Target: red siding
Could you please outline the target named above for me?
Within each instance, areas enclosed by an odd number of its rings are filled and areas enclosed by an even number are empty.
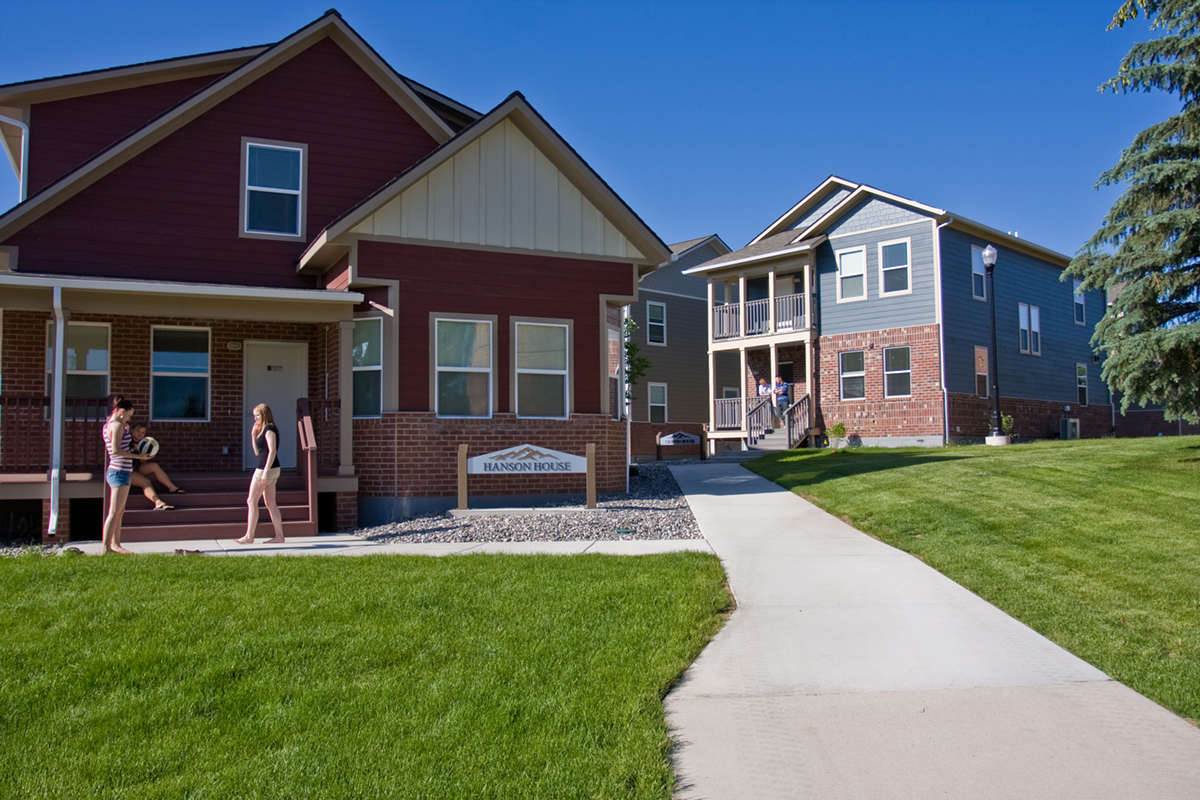
[[[200,89],[219,79],[219,74],[199,77],[36,104],[30,108],[31,131],[29,157],[29,194],[33,194]]]
[[[209,111],[6,241],[20,247],[20,267],[28,271],[297,287],[314,286],[313,278],[296,276],[294,263],[306,244],[239,238],[240,138],[246,136],[302,143],[309,145],[307,232],[309,237],[435,148],[436,142],[330,39],[326,38]]]
[[[400,360],[400,411],[429,411],[429,312],[498,314],[497,347],[493,365],[497,372],[496,412],[510,412],[509,317],[514,316],[566,318],[574,320],[573,389],[575,413],[586,414],[600,413],[600,294],[632,294],[635,288],[631,265],[575,259],[360,241],[358,274],[363,281],[375,278],[399,280]]]

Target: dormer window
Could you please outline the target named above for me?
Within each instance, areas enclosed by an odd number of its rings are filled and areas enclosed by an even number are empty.
[[[305,209],[304,192],[306,181],[306,145],[262,140],[243,139],[243,154],[242,235],[253,238],[303,238]]]

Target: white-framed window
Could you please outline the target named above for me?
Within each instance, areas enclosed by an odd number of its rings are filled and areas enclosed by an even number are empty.
[[[107,323],[67,322],[65,333],[65,369],[64,398],[69,399],[100,399],[109,396],[111,326]],[[47,322],[46,356],[46,393],[49,397],[53,391],[53,380],[55,335],[54,322]],[[68,404],[64,415],[66,419],[83,418],[87,412]],[[107,417],[107,409],[100,409],[100,418]]]
[[[306,149],[304,145],[249,139],[243,139],[243,158],[242,234],[253,236],[302,238],[304,233]]]
[[[153,326],[151,332],[151,419],[158,421],[179,421],[206,422],[209,418],[210,396],[211,333],[209,328],[160,326]]]
[[[668,421],[667,410],[667,385],[662,383],[648,383],[649,405],[649,422],[657,424],[664,424]]]
[[[722,395],[723,399],[735,399],[741,397],[741,390],[737,387],[729,387],[727,386],[722,388]]]
[[[436,413],[438,417],[488,418],[492,416],[493,324],[490,320],[436,318],[434,322],[435,376],[434,384]]]
[[[658,302],[647,301],[647,343],[654,345],[666,345],[666,304]]]
[[[382,319],[377,317],[356,319],[354,327],[352,357],[352,398],[353,417],[358,418],[380,417],[382,408]]]
[[[908,346],[884,348],[884,385],[885,397],[905,397],[911,395],[911,352]]]
[[[1078,363],[1076,367],[1077,394],[1078,404],[1083,407],[1088,405],[1088,369],[1086,364]]]
[[[568,324],[518,321],[515,325],[515,359],[516,413],[518,417],[566,419],[569,415],[569,356],[570,332]]]
[[[1035,355],[1041,355],[1040,328],[1040,307],[1019,303],[1018,307],[1019,315],[1019,352]]]
[[[835,256],[837,263],[837,302],[853,301],[866,299],[867,295],[866,276],[866,251],[865,247],[836,251]]]
[[[865,399],[865,351],[847,351],[839,354],[839,368],[841,399],[846,400]]]
[[[983,260],[983,247],[971,246],[971,253],[972,279],[972,295],[974,299],[986,301],[987,297],[986,288],[986,267]]]
[[[989,396],[989,353],[988,348],[975,346],[974,350],[975,372],[975,390],[978,397],[985,398]]]
[[[1083,282],[1077,278],[1073,282],[1074,314],[1074,320],[1076,324],[1085,325],[1086,320],[1085,296],[1081,287]]]
[[[879,243],[880,296],[907,294],[911,293],[911,238],[907,238]]]

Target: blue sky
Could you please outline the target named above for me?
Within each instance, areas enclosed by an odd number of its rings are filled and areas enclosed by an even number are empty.
[[[1120,31],[1104,31],[1120,1],[888,2],[425,2],[342,0],[333,7],[401,73],[484,112],[518,89],[667,243],[718,232],[733,248],[742,246],[831,173],[957,213],[1070,255],[1094,232],[1119,191],[1091,188],[1137,132],[1177,111],[1179,102],[1164,95],[1116,95],[1097,91],[1134,42],[1152,37],[1142,19]],[[0,0],[0,84],[276,41],[320,16],[335,0],[208,2],[84,2]],[[17,203],[18,187],[10,169],[0,175],[0,209]]]

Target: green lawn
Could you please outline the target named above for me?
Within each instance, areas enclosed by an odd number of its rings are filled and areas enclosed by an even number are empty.
[[[729,601],[720,564],[712,555],[681,553],[646,557],[524,556],[310,558],[78,557],[0,559],[0,589],[5,599],[0,640],[0,797],[207,798],[669,798],[672,781],[661,698],[719,627]]]
[[[836,453],[797,451],[769,456],[751,463],[750,468],[888,543],[913,554],[1120,681],[1191,720],[1200,720],[1200,437],[1047,442],[999,448],[979,446],[932,449],[861,449]]]

